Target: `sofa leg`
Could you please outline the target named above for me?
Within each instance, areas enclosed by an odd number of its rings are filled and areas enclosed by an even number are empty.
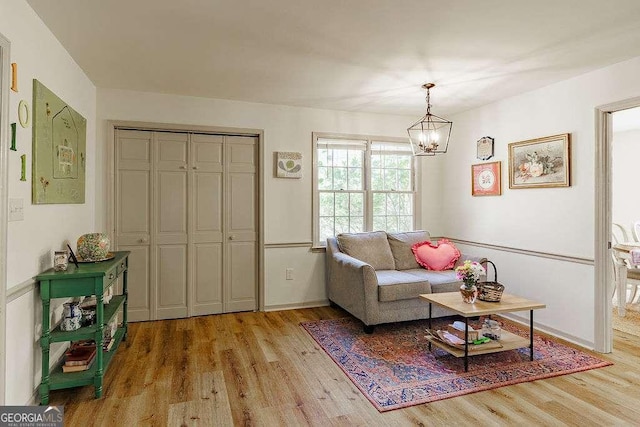
[[[329,301],[329,306],[332,308],[338,308],[339,306],[334,302],[330,300]]]
[[[374,331],[375,325],[364,325],[364,332],[367,334],[372,334]]]

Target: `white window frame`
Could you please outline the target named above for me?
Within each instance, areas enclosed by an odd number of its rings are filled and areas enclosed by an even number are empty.
[[[312,202],[312,239],[314,248],[326,248],[326,241],[319,241],[320,226],[319,215],[319,198],[320,192],[318,186],[318,141],[324,139],[352,141],[356,140],[366,142],[366,148],[364,152],[364,169],[363,173],[364,187],[364,223],[365,231],[373,231],[373,192],[371,188],[371,166],[372,144],[377,143],[399,143],[410,144],[408,138],[386,137],[377,136],[312,132],[312,155],[313,159],[312,182],[313,187]],[[412,157],[413,167],[412,181],[413,185],[413,230],[420,229],[421,225],[421,164],[417,161],[416,157]]]

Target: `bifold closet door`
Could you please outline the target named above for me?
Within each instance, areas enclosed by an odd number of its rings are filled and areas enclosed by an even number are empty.
[[[257,217],[256,213],[257,201],[256,173],[257,169],[257,138],[253,137],[227,136],[225,142],[225,181],[226,199],[225,208],[226,240],[227,244],[225,253],[226,269],[224,284],[224,312],[231,312],[253,310],[257,309],[257,250]]]
[[[257,174],[257,137],[132,130],[116,130],[115,234],[118,249],[131,251],[129,277],[129,319],[135,321],[180,318],[190,316],[253,310],[257,309]]]
[[[151,293],[151,251],[150,240],[151,234],[152,144],[153,132],[124,130],[117,129],[116,134],[115,159],[116,163],[115,190],[116,205],[115,216],[115,236],[118,244],[117,249],[130,251],[128,275],[128,321],[142,321],[151,319],[152,302]]]
[[[192,134],[190,146],[190,227],[190,240],[191,274],[190,299],[193,315],[215,314],[223,312],[223,296],[222,298],[224,241],[223,234],[223,174],[224,170],[223,159],[224,135]]]
[[[154,132],[155,162],[154,197],[155,222],[152,255],[154,264],[151,280],[155,285],[155,319],[183,318],[188,316],[187,290],[188,276],[188,204],[188,149],[189,133]]]

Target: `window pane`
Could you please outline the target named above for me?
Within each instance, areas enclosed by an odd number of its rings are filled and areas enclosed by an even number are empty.
[[[364,212],[363,193],[352,193],[350,196],[350,214],[353,218],[355,216],[364,217]]]
[[[384,190],[390,191],[391,190],[397,190],[397,171],[394,169],[386,169],[385,171]]]
[[[386,230],[386,226],[385,217],[383,216],[374,216],[373,219],[373,231],[384,230]]]
[[[371,190],[376,191],[384,190],[383,171],[382,169],[372,169],[371,172]]]
[[[363,151],[355,150],[349,150],[348,153],[348,166],[351,167],[363,168],[363,163],[364,153]]]
[[[401,191],[411,191],[411,170],[398,170],[397,172],[397,176],[398,188],[396,188],[396,190]]]
[[[333,188],[332,181],[329,174],[329,168],[325,167],[318,167],[318,189],[321,190],[331,189]]]
[[[338,216],[336,217],[335,218],[335,229],[336,235],[349,232],[349,217],[347,216]]]
[[[362,179],[362,170],[357,168],[349,168],[348,185],[348,190],[363,190]]]
[[[334,217],[320,217],[319,238],[319,242],[326,242],[326,239],[329,237],[335,236],[334,227]]]
[[[342,216],[349,217],[349,193],[335,193],[335,216]]]
[[[385,194],[378,193],[374,193],[373,196],[373,215],[376,216],[385,215],[386,211],[386,203]]]
[[[334,216],[334,193],[320,193],[319,198],[319,212],[320,216]]]
[[[336,167],[347,167],[348,165],[348,155],[347,150],[333,150],[333,166]]]
[[[347,168],[333,168],[333,188],[331,189],[338,190],[347,190]]]
[[[413,220],[412,216],[402,216],[400,217],[399,218],[399,231],[409,231],[413,230]]]
[[[374,168],[381,168],[383,165],[383,156],[379,154],[372,154],[371,157],[371,167]]]
[[[400,215],[413,215],[413,202],[412,204],[413,199],[412,195],[408,194],[398,194],[398,203],[399,209],[398,211]]]
[[[393,168],[397,167],[397,157],[394,155],[385,155],[384,157],[384,164],[385,168]]]
[[[363,232],[364,230],[364,218],[362,217],[352,217],[351,219],[349,232],[354,233]]]

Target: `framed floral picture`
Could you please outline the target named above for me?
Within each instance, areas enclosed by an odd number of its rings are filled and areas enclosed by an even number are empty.
[[[509,189],[531,188],[570,187],[570,134],[566,133],[547,137],[513,143],[509,144]]]
[[[472,196],[494,196],[501,195],[501,161],[496,162],[477,164],[471,166],[472,176]]]

